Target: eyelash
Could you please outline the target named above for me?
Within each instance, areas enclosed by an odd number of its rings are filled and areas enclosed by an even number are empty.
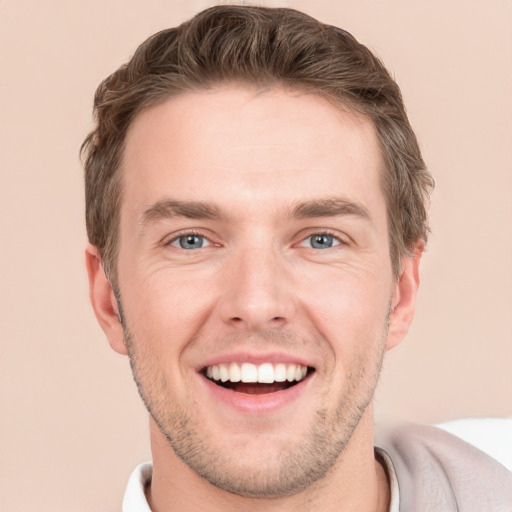
[[[341,245],[347,245],[347,242],[340,237],[339,233],[332,231],[328,229],[321,229],[317,231],[315,230],[311,231],[301,240],[300,244],[301,244],[315,236],[326,236],[331,237],[338,243],[332,247],[335,247]],[[312,247],[308,248],[316,249]]]
[[[180,238],[183,238],[189,236],[196,236],[201,238],[205,240],[210,244],[213,245],[217,245],[208,237],[203,234],[193,230],[189,231],[182,232],[174,236],[169,240],[163,243],[165,244],[163,245],[170,246],[175,242],[179,241]]]
[[[309,232],[305,237],[300,240],[299,245],[305,242],[315,236],[326,236],[331,237],[338,243],[335,245],[331,247],[334,247],[341,245],[347,245],[347,242],[342,239],[339,234],[333,231],[324,229],[323,230],[313,231]],[[220,245],[214,243],[210,238],[199,232],[194,230],[182,232],[174,236],[163,244],[167,246],[172,246],[173,243],[179,241],[179,239],[189,236],[196,236],[206,240],[209,244],[214,245]],[[308,247],[311,249],[316,249],[313,247]]]

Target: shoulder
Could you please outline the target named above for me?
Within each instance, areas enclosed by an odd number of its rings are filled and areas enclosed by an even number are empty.
[[[377,445],[388,453],[396,473],[400,492],[400,510],[420,512],[432,510],[478,512],[512,512],[512,473],[504,466],[489,455],[445,430],[430,425],[404,424],[379,433]]]
[[[512,418],[468,418],[449,421],[439,424],[437,426],[485,452],[512,471]]]

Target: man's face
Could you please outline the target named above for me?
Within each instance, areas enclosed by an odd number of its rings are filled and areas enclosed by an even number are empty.
[[[235,493],[253,496],[279,496],[296,492],[324,476],[349,442],[362,417],[372,414],[368,406],[375,388],[388,336],[388,318],[395,290],[389,253],[385,198],[378,182],[382,165],[374,127],[367,119],[339,110],[318,96],[275,90],[262,92],[241,88],[225,88],[209,92],[182,94],[138,115],[128,133],[124,157],[118,276],[126,342],[138,388],[156,423],[177,454],[195,472],[217,486]],[[258,379],[266,382],[229,382]]]

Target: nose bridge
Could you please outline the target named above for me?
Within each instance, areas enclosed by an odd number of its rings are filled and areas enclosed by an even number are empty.
[[[290,319],[293,312],[293,299],[284,267],[283,257],[270,240],[265,242],[246,244],[237,249],[230,260],[227,270],[226,286],[222,292],[221,305],[221,313],[224,321],[241,328],[255,330],[273,327],[284,324]]]

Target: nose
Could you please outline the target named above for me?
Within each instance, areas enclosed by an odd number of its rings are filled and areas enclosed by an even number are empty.
[[[264,251],[260,246],[259,250],[246,248],[233,257],[227,265],[221,296],[218,306],[223,321],[238,329],[255,331],[284,326],[290,321],[295,311],[295,307],[292,286],[284,265],[277,254],[271,249]]]

